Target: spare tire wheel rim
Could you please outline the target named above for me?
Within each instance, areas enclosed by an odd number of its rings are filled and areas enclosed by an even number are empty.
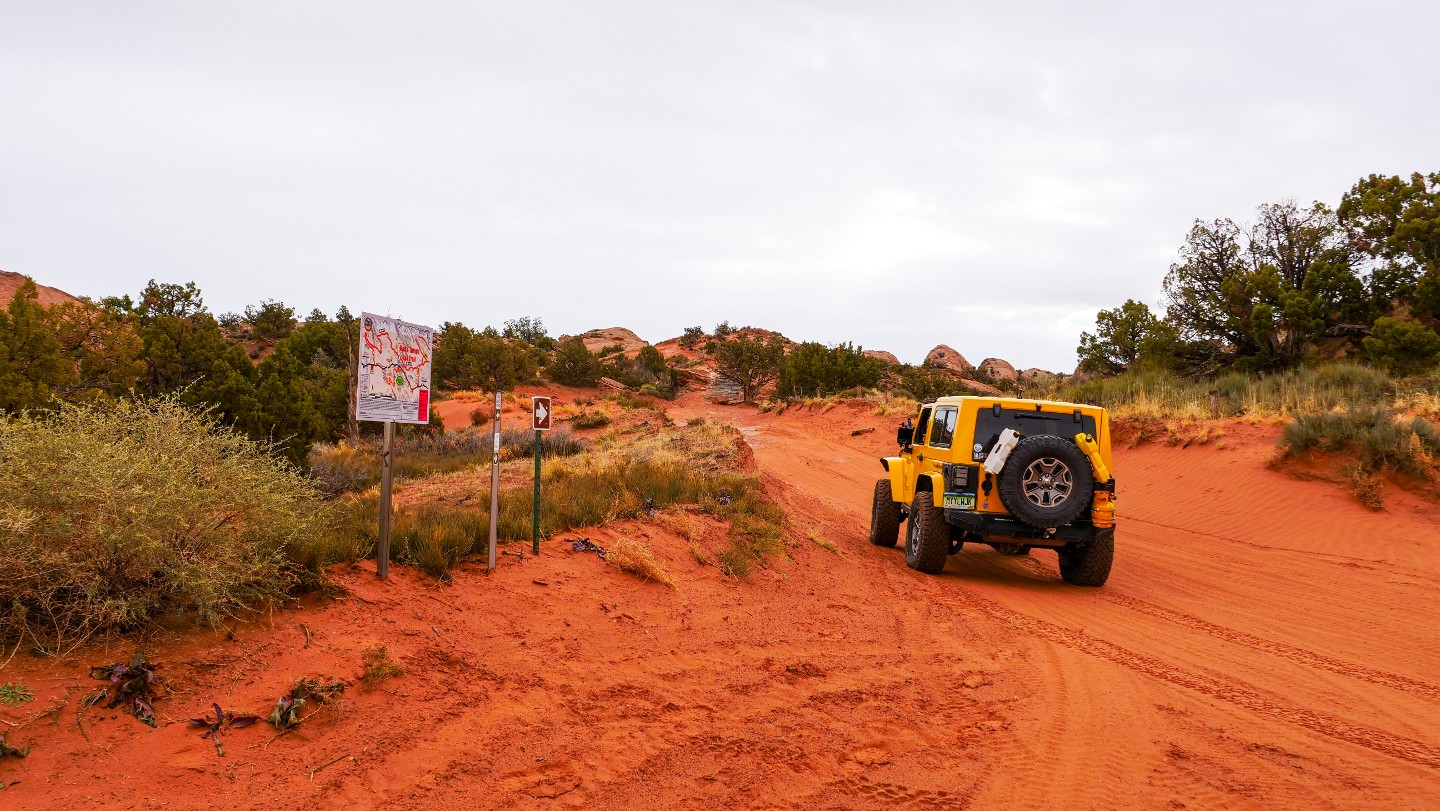
[[[1068,498],[1074,487],[1073,477],[1070,468],[1061,460],[1051,457],[1042,457],[1028,465],[1022,475],[1021,484],[1025,497],[1033,504],[1041,508],[1049,509],[1060,505]]]

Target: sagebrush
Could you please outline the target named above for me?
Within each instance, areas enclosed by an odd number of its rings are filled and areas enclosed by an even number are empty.
[[[0,560],[0,636],[11,640],[27,636],[39,649],[66,650],[97,633],[134,630],[166,615],[189,613],[211,626],[280,598],[331,562],[328,511],[320,493],[299,470],[260,444],[214,422],[208,412],[191,410],[172,398],[91,406],[66,406],[53,413],[20,415],[0,423]]]

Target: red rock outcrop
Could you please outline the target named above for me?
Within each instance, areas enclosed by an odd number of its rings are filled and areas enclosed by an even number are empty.
[[[27,278],[24,274],[0,270],[0,308],[6,307]],[[45,307],[66,303],[80,303],[81,299],[58,289],[37,283],[38,295],[38,303]]]
[[[962,355],[949,346],[939,345],[930,351],[924,361],[924,365],[945,369],[959,373],[967,372],[975,368]]]
[[[1008,362],[1002,359],[994,358],[987,358],[979,364],[979,370],[994,379],[1001,380],[1017,381],[1019,376],[1015,368]]]
[[[629,329],[618,327],[588,330],[578,336],[590,352],[598,352],[603,349],[617,345],[621,346],[625,353],[630,354],[637,352],[648,344]],[[572,336],[561,336],[561,341]]]

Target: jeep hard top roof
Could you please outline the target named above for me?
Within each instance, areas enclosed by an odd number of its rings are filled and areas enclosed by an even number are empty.
[[[1037,405],[1054,407],[1058,409],[1071,410],[1077,409],[1103,411],[1102,406],[1061,401],[982,395],[954,395],[940,397],[932,402],[923,403],[920,405],[962,405],[967,401],[982,401],[986,406],[999,405],[1003,408],[1033,408]]]

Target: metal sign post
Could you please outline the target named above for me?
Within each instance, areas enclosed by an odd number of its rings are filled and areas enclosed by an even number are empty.
[[[495,394],[492,443],[492,467],[490,509],[488,565],[487,574],[494,571],[496,564],[496,552],[498,529],[498,509],[499,471],[501,444],[501,411],[503,404],[503,392],[497,390]]]
[[[541,474],[542,464],[542,431],[551,430],[551,398],[543,396],[532,396],[532,417],[535,441],[534,462],[533,527],[532,537],[533,541],[532,553],[538,556],[540,552]]]
[[[379,534],[376,556],[378,578],[387,579],[390,550],[393,477],[393,445],[396,423],[427,424],[430,418],[429,408],[434,331],[428,327],[362,311],[356,370],[355,419],[359,421],[383,422],[383,431]]]
[[[390,554],[393,471],[393,460],[392,447],[396,424],[392,421],[385,421],[383,430],[381,488],[380,496],[379,535],[377,553],[377,577],[383,580],[388,577],[388,567]]]

